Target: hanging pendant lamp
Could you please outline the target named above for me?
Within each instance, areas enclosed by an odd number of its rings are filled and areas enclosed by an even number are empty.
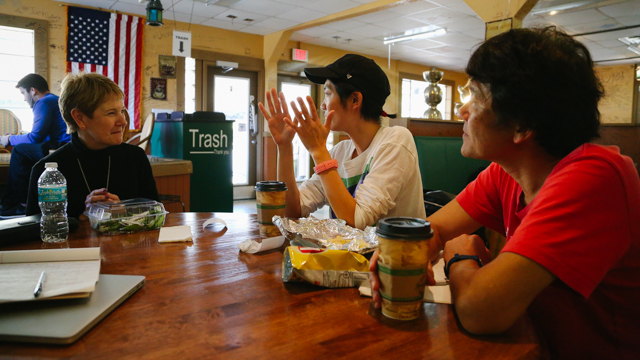
[[[147,14],[147,19],[146,24],[153,26],[162,26],[163,24],[162,20],[163,18],[162,14],[163,10],[162,4],[161,4],[160,0],[150,0],[146,8]]]

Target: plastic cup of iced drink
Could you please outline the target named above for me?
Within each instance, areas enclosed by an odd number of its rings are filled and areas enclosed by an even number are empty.
[[[423,308],[422,304],[428,271],[428,249],[433,232],[429,223],[423,219],[403,217],[380,219],[376,231],[379,244],[378,273],[380,280],[380,293],[382,300],[382,313],[387,317],[400,320],[412,320],[418,318]]]

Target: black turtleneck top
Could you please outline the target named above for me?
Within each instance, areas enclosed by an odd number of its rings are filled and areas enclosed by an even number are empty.
[[[122,200],[141,197],[159,201],[158,193],[149,161],[142,148],[124,143],[99,150],[89,150],[80,140],[77,133],[72,133],[72,141],[38,162],[34,166],[31,173],[26,211],[26,215],[39,214],[37,182],[39,177],[43,173],[47,162],[57,162],[59,171],[64,175],[67,181],[67,193],[68,203],[67,212],[68,216],[77,218],[85,211],[85,200],[90,191],[102,188],[107,188],[109,192],[116,195]],[[107,187],[107,176],[109,172],[110,167],[109,183]],[[81,170],[82,169],[86,177],[86,183]]]

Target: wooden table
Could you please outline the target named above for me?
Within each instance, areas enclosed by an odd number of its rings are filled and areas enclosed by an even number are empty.
[[[173,213],[168,215],[165,226],[190,225],[194,236],[193,243],[158,244],[158,231],[116,236],[101,236],[92,231],[88,222],[81,222],[80,227],[64,245],[46,245],[39,241],[5,246],[1,250],[100,246],[102,255],[101,274],[146,275],[146,285],[73,345],[62,346],[10,343],[0,343],[0,357],[13,358],[152,359],[196,359],[205,358],[246,359],[266,358],[271,359],[397,358],[458,359],[534,359],[539,357],[539,346],[528,322],[524,318],[504,335],[478,337],[462,332],[450,305],[424,303],[424,317],[414,321],[404,322],[388,319],[370,305],[370,298],[360,297],[357,289],[326,289],[303,283],[282,283],[281,275],[282,248],[258,254],[245,254],[238,251],[237,245],[244,240],[259,238],[256,215],[219,213],[214,214],[226,221],[228,229],[218,225],[202,229],[203,221],[215,215],[210,213]]]

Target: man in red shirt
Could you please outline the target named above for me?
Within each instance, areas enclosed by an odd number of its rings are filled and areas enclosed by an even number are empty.
[[[527,311],[547,353],[554,359],[637,359],[640,353],[640,179],[631,158],[620,155],[618,148],[589,144],[598,134],[599,119],[598,102],[603,95],[602,87],[595,75],[590,55],[585,46],[555,28],[511,30],[488,40],[473,53],[466,70],[470,78],[471,100],[458,111],[464,121],[462,155],[494,162],[453,201],[428,218],[434,231],[430,252],[433,259],[443,249],[453,300],[458,318],[465,329],[476,334],[500,333],[508,328]],[[482,240],[471,233],[482,225],[506,235],[507,243],[498,256],[492,260]],[[372,288],[378,289],[377,277],[373,275]],[[375,293],[374,300],[379,303],[379,294]],[[372,258],[372,271],[377,262]]]

